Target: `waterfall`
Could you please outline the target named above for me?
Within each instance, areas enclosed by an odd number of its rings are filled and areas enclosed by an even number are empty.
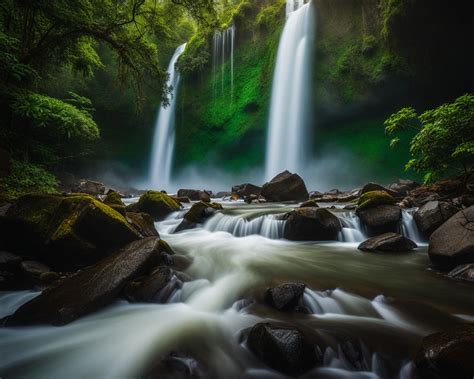
[[[168,106],[161,105],[155,126],[155,130],[151,160],[150,173],[150,182],[153,187],[159,187],[166,190],[170,183],[171,171],[175,140],[175,113],[177,92],[180,76],[175,67],[176,62],[185,49],[186,43],[177,48],[169,64],[168,69],[169,76],[167,84],[172,90]]]
[[[402,213],[401,234],[415,242],[419,244],[420,242],[422,243],[423,239],[420,235],[418,228],[414,220],[413,214],[407,210],[403,210]]]
[[[308,153],[308,128],[310,120],[309,113],[311,105],[312,63],[314,45],[315,23],[313,12],[312,3],[304,4],[303,0],[288,0],[287,5],[287,20],[280,41],[278,51],[273,83],[267,141],[266,160],[266,178],[270,179],[275,175],[286,169],[293,172],[301,172],[305,165],[306,157]]]
[[[233,101],[234,91],[234,55],[235,35],[236,29],[234,24],[223,31],[219,30],[214,32],[213,43],[212,67],[213,77],[213,94],[216,99],[218,91],[217,86],[220,79],[220,91],[222,96],[225,96],[225,65],[227,53],[230,60],[231,88],[230,94],[231,102]],[[218,69],[218,64],[221,64],[220,71]]]

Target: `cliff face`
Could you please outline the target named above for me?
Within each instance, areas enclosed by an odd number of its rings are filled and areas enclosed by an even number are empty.
[[[408,158],[408,145],[392,152],[388,147],[388,137],[384,137],[383,122],[389,114],[406,105],[413,105],[421,109],[433,106],[473,89],[473,60],[469,42],[473,16],[472,1],[463,1],[448,5],[440,1],[404,0],[314,0],[317,22],[316,55],[314,70],[314,144],[316,157],[329,151],[342,150],[357,156],[361,165],[372,166],[372,178],[383,180],[403,175],[403,166]],[[276,53],[280,34],[285,21],[283,0],[275,1],[245,2],[234,18],[236,26],[234,92],[231,96],[231,73],[229,56],[212,65],[212,35],[200,36],[200,43],[190,51],[191,62],[206,62],[185,73],[179,95],[179,104],[177,112],[177,132],[176,163],[179,168],[191,162],[209,162],[235,170],[263,164],[268,111]]]

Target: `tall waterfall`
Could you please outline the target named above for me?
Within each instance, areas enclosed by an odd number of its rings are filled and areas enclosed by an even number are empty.
[[[179,72],[176,72],[175,65],[179,57],[184,51],[186,43],[177,48],[169,64],[168,69],[169,77],[167,85],[173,87],[168,106],[161,105],[155,127],[155,132],[154,136],[149,177],[150,177],[150,184],[155,187],[162,189],[168,189],[170,182],[175,139],[175,114],[177,91],[180,79]]]
[[[288,0],[286,8],[287,14],[287,20],[280,40],[274,76],[268,129],[266,159],[266,178],[270,179],[278,173],[286,169],[295,172],[300,172],[304,168],[306,159],[309,152],[308,134],[310,119],[312,72],[312,61],[314,48],[315,28],[315,20],[311,2],[304,4],[304,0]]]
[[[216,98],[218,93],[218,82],[220,79],[220,92],[222,96],[225,96],[225,64],[227,54],[230,60],[231,80],[230,97],[232,102],[233,98],[234,92],[234,51],[235,35],[236,29],[234,24],[223,31],[219,30],[214,32],[213,47],[213,76],[214,98]],[[221,64],[220,73],[218,70],[218,64]]]

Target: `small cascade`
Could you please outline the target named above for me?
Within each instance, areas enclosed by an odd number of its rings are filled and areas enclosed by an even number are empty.
[[[235,36],[236,28],[234,24],[225,30],[219,30],[214,32],[213,43],[213,53],[212,57],[213,71],[213,88],[214,98],[217,98],[218,92],[218,83],[220,79],[220,88],[221,96],[225,96],[225,68],[226,59],[230,59],[230,66],[231,84],[230,95],[231,101],[233,101],[234,93],[234,54]],[[218,67],[219,63],[221,65],[219,73]]]
[[[338,238],[339,242],[344,242],[357,243],[365,241],[367,238],[362,227],[361,222],[358,216],[353,212],[349,212],[338,215],[341,223],[342,229],[339,233]]]
[[[400,227],[401,231],[401,234],[408,238],[417,243],[423,242],[423,239],[420,234],[412,213],[414,211],[404,210],[402,212],[402,222]]]
[[[308,142],[312,138],[308,138],[311,121],[311,92],[313,64],[315,29],[315,20],[313,7],[311,2],[304,4],[304,0],[288,0],[287,5],[287,20],[280,40],[274,74],[267,139],[265,176],[267,180],[284,170],[301,173],[305,167],[310,149]]]
[[[279,239],[283,238],[285,222],[284,220],[278,220],[272,216],[268,215],[258,217],[250,221],[242,217],[225,215],[226,214],[218,213],[207,221],[204,226],[204,229],[214,232],[219,231],[227,232],[237,237],[244,237],[252,235],[259,235],[271,239]]]
[[[179,72],[174,68],[179,56],[185,51],[186,43],[177,48],[172,58],[168,67],[169,78],[167,84],[172,90],[168,106],[160,106],[159,114],[155,126],[155,132],[154,136],[149,177],[151,185],[156,188],[164,189],[168,189],[170,182],[174,148],[175,142],[175,115],[177,92],[179,84],[180,78]]]

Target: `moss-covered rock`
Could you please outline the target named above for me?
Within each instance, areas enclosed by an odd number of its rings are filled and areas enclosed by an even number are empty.
[[[358,201],[357,206],[358,204],[357,210],[360,211],[364,209],[367,209],[375,207],[379,205],[390,205],[396,202],[394,198],[385,191],[370,191],[361,195]]]
[[[217,203],[208,203],[201,201],[194,204],[184,217],[184,219],[181,223],[176,229],[175,232],[179,232],[196,227],[197,224],[202,223],[208,218],[215,214],[216,211],[223,209],[222,205]]]
[[[88,195],[76,194],[70,196],[50,195],[27,195],[21,198],[9,208],[3,220],[3,227],[5,231],[5,243],[9,250],[35,257],[38,256],[54,268],[67,269],[81,267],[95,262],[104,257],[111,251],[140,238],[139,234],[126,220],[122,215],[108,206]]]
[[[162,219],[172,212],[177,211],[182,207],[177,201],[166,194],[161,192],[153,191],[149,191],[141,196],[136,206],[137,211],[147,213],[152,216],[156,220]]]
[[[113,209],[125,216],[126,211],[126,207],[122,200],[120,196],[117,192],[110,190],[107,194],[103,201],[105,205],[106,204]]]

